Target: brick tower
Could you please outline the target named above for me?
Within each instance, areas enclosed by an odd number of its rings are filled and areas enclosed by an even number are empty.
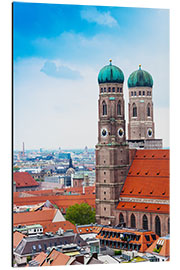
[[[103,225],[115,225],[115,220],[114,211],[119,199],[119,195],[125,180],[129,163],[129,150],[126,141],[125,119],[124,114],[125,114],[124,103],[123,90],[124,76],[122,71],[117,67],[113,65],[111,59],[109,64],[101,69],[98,76],[99,90],[99,110],[98,133],[98,143],[96,146],[96,222]]]
[[[153,109],[152,94],[153,80],[151,75],[147,72],[141,69],[141,65],[139,65],[139,70],[135,71],[130,75],[128,80],[129,96],[129,115],[128,134],[129,140],[153,139],[155,138],[155,134],[153,118]]]

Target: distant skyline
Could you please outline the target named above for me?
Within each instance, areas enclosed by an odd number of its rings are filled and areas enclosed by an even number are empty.
[[[56,149],[60,147],[66,149],[84,148],[87,144],[88,148],[94,148],[97,141],[98,107],[98,86],[97,77],[100,70],[103,66],[108,64],[111,58],[113,64],[121,68],[125,77],[124,90],[126,117],[126,123],[128,123],[128,94],[127,79],[132,72],[138,69],[139,64],[152,75],[154,81],[153,94],[155,130],[155,138],[162,138],[164,147],[169,147],[169,10],[161,9],[128,8],[120,7],[101,7],[70,5],[26,3],[14,2],[14,19],[13,24],[14,36],[13,40],[14,44],[14,149],[21,150],[24,141],[26,149]]]

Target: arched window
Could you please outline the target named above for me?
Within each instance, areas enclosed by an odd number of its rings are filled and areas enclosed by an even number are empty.
[[[143,228],[144,230],[148,230],[148,219],[146,215],[144,213],[143,218]]]
[[[155,218],[155,233],[159,236],[161,236],[161,228],[160,219],[157,215]]]
[[[133,214],[131,214],[131,228],[135,228],[136,226],[136,222],[135,215]]]
[[[147,107],[147,116],[150,117],[151,116],[150,111],[150,104],[148,104]]]
[[[137,108],[135,103],[133,103],[133,117],[137,117]]]
[[[117,115],[121,115],[121,103],[122,102],[118,101],[117,108]]]
[[[168,217],[168,234],[170,234],[170,219]]]
[[[107,105],[105,101],[102,102],[103,108],[103,115],[107,115]]]
[[[123,225],[124,223],[124,217],[122,213],[120,213],[119,217],[119,221],[120,225]]]

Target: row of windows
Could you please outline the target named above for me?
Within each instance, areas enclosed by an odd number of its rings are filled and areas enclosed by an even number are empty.
[[[133,108],[132,111],[132,115],[133,117],[137,117],[137,107],[135,103],[133,103],[132,108]],[[147,107],[147,116],[150,117],[151,115],[150,104],[148,104]]]
[[[103,93],[110,92],[108,93],[112,92],[115,92],[122,93],[122,87],[116,87],[118,88],[112,87],[113,88],[109,87],[107,88],[105,87],[103,88],[101,88],[100,92],[101,90],[101,93],[105,92]]]
[[[161,236],[161,224],[160,219],[157,215],[155,218],[155,233],[160,236]],[[144,213],[142,220],[143,229],[148,230],[148,219],[146,215]],[[136,228],[136,219],[134,214],[132,212],[130,219],[130,221],[131,225],[129,225],[133,228]],[[119,220],[120,224],[124,224],[124,217],[122,213],[120,213]],[[168,221],[168,235],[170,232],[170,227],[169,218]]]
[[[145,96],[146,95],[145,91],[133,91],[135,92],[131,91],[131,96],[137,96],[137,95],[141,96]],[[147,91],[147,96],[151,96],[151,91]]]
[[[107,115],[107,105],[105,101],[102,102],[103,108],[103,115]],[[121,102],[119,101],[117,105],[117,115],[121,115]]]
[[[137,107],[135,103],[133,103],[132,108],[133,106],[132,115],[133,117],[137,117]],[[102,102],[103,108],[103,115],[107,115],[107,105],[105,101]],[[121,115],[121,102],[119,101],[117,105],[117,115]],[[147,116],[149,117],[151,116],[151,112],[150,105],[149,103],[147,106]]]
[[[140,244],[130,243],[129,244],[127,243],[110,241],[111,240],[100,240],[100,244],[102,245],[106,245],[113,248],[133,250],[137,250],[137,251],[139,250],[141,246]]]
[[[46,247],[51,247],[55,246],[60,245],[60,246],[64,244],[65,245],[69,243],[66,241],[61,242],[63,241],[57,241],[59,242],[53,242],[55,243],[50,242],[47,246],[47,244],[45,244],[42,246],[41,244],[36,245],[38,246],[34,245],[32,247],[32,251],[36,252],[37,251],[41,251],[43,246],[44,249],[45,250],[48,248]]]

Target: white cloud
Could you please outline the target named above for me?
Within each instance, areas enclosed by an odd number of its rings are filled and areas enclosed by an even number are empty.
[[[96,7],[87,7],[89,8],[84,8],[81,12],[81,18],[87,20],[87,21],[92,23],[94,22],[98,24],[107,26],[111,27],[119,25],[118,24],[115,18],[112,17],[109,11],[107,12],[99,12]]]

